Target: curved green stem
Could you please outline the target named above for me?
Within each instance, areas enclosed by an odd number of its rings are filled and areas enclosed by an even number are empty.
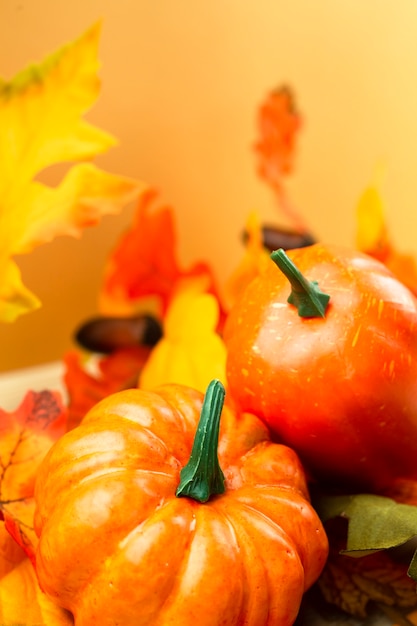
[[[279,249],[271,253],[270,257],[291,283],[292,290],[288,298],[288,302],[296,307],[300,317],[310,318],[313,317],[325,317],[325,313],[330,299],[329,295],[324,293],[319,289],[317,281],[308,281],[288,256],[283,249]]]
[[[209,385],[206,392],[189,462],[181,469],[180,482],[176,492],[177,497],[187,496],[200,502],[206,502],[212,495],[224,493],[225,489],[224,482],[224,475],[220,467],[218,459],[218,447],[220,419],[225,397],[225,390],[223,384],[218,380],[213,380]]]

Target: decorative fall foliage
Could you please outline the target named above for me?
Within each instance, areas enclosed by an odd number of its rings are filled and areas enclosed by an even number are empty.
[[[80,236],[82,228],[96,224],[102,215],[117,212],[130,201],[136,198],[143,186],[136,181],[104,172],[91,163],[77,163],[71,167],[60,184],[53,188],[42,183],[39,177],[46,168],[58,163],[90,160],[98,154],[106,151],[116,143],[112,136],[86,122],[82,117],[95,101],[99,93],[97,49],[100,31],[99,25],[95,25],[77,40],[62,48],[38,65],[30,67],[16,75],[11,81],[0,81],[0,191],[0,321],[11,322],[20,315],[41,306],[38,298],[24,286],[18,266],[13,259],[16,255],[29,253],[36,246],[50,241],[60,235]]]
[[[293,172],[297,136],[302,123],[300,114],[297,110],[294,95],[289,87],[285,85],[274,90],[269,93],[259,108],[258,113],[258,126],[259,138],[254,146],[259,159],[258,172],[263,179],[273,187],[281,186],[283,178]]]
[[[34,499],[34,485],[40,464],[53,442],[62,436],[66,430],[66,412],[59,394],[44,390],[40,392],[28,392],[20,406],[13,412],[0,411],[0,521],[0,583],[0,623],[5,624],[22,623],[26,625],[43,624],[47,626],[65,626],[69,621],[54,621],[52,616],[62,617],[64,613],[43,596],[38,586],[33,568],[34,554],[37,539],[33,529]]]
[[[230,278],[222,277],[226,298],[219,291],[209,262],[200,261],[185,269],[179,264],[174,209],[156,203],[158,193],[136,181],[101,171],[89,161],[115,144],[115,138],[86,122],[83,116],[94,103],[100,91],[97,54],[100,26],[96,24],[80,37],[40,63],[20,73],[10,81],[0,81],[0,127],[8,131],[0,135],[0,321],[10,322],[41,304],[24,285],[15,258],[61,235],[80,236],[83,228],[96,224],[102,215],[115,213],[132,200],[139,201],[133,225],[116,243],[105,268],[98,307],[101,313],[133,319],[139,310],[153,315],[164,332],[157,345],[117,346],[105,356],[73,350],[64,356],[67,407],[54,391],[29,392],[15,412],[0,411],[0,625],[73,626],[74,618],[41,591],[35,572],[35,553],[38,541],[33,529],[34,485],[41,463],[53,443],[79,425],[98,441],[109,419],[111,437],[125,436],[112,422],[127,417],[108,415],[114,393],[119,398],[155,398],[154,390],[164,383],[181,383],[193,388],[189,394],[201,404],[200,392],[215,378],[227,383],[225,371],[226,351],[222,336],[226,314],[251,280],[264,272],[269,259],[264,246],[262,225],[256,212],[251,214],[246,225],[247,238],[243,258]],[[405,614],[416,605],[417,554],[410,563],[394,560],[391,551],[414,536],[417,517],[417,481],[398,480],[388,485],[383,497],[370,494],[330,496],[323,511],[323,501],[313,498],[313,505],[326,525],[332,552],[318,586],[326,601],[362,621],[377,603],[400,624],[410,624]],[[284,86],[268,94],[258,111],[258,139],[254,147],[258,162],[258,175],[273,191],[278,207],[296,230],[275,230],[283,240],[301,241],[303,246],[313,242],[304,220],[289,200],[284,181],[294,170],[297,141],[302,122],[292,91]],[[280,471],[267,455],[252,453],[252,447],[271,445],[264,426],[247,414],[234,422],[235,427],[228,442],[221,438],[221,451],[234,499],[248,476],[263,483],[255,486],[262,495],[250,499],[245,491],[244,502],[252,510],[263,506],[268,516],[273,511],[264,493]],[[401,253],[394,244],[385,219],[382,200],[375,185],[364,191],[357,208],[357,248],[382,261],[410,289],[417,294],[417,272],[415,258]],[[280,588],[268,595],[265,590],[271,582],[259,584],[263,570],[253,558],[244,583],[256,587],[251,616],[261,616],[259,624],[265,625],[265,608],[271,604],[274,616],[282,609]],[[165,569],[165,552],[181,543],[177,533],[169,536],[166,545],[157,543],[149,569],[140,573],[146,585],[158,559]],[[68,478],[55,466],[57,484],[43,472],[42,481],[49,486],[38,498],[47,501],[51,493],[60,497],[68,487]],[[71,164],[61,183],[53,189],[43,182],[48,167],[61,163]],[[81,581],[74,578],[73,549],[64,565],[64,592]],[[224,553],[209,534],[207,556],[217,564]],[[226,607],[223,580],[230,581],[230,572],[216,570],[214,581]],[[283,520],[291,532],[303,533],[292,512]],[[104,588],[92,596],[105,605],[109,586],[104,572]],[[152,440],[143,454],[146,465],[160,444]],[[301,480],[302,507],[311,513],[306,484]],[[294,458],[290,450],[284,478],[291,483]],[[167,424],[166,450],[178,444]],[[299,602],[301,585],[283,600]],[[244,530],[242,534],[245,556],[253,554]],[[137,447],[130,456],[119,459],[124,469],[135,457]],[[236,473],[237,451],[247,452],[238,461],[246,471]],[[72,457],[71,472],[77,473],[81,463],[79,457]],[[308,540],[300,543],[303,559],[311,549]],[[185,431],[193,409],[182,416],[181,427]],[[43,525],[56,513],[53,507],[43,514]],[[233,420],[229,413],[235,399],[231,398],[226,411],[229,427]],[[232,511],[217,502],[210,510]],[[188,505],[174,500],[175,513]],[[191,437],[187,435],[181,454],[190,447]],[[54,544],[66,551],[59,534]],[[244,514],[238,524],[240,532],[246,525]],[[138,497],[144,500],[150,495],[137,489]],[[340,520],[348,536],[338,534]],[[232,576],[232,594],[240,592]],[[176,416],[174,422],[185,406],[181,399]],[[105,407],[104,426],[98,413]],[[62,480],[63,490],[57,495],[58,480]],[[350,555],[373,553],[358,559]],[[340,613],[340,622],[345,624],[346,614]],[[323,485],[315,483],[318,495]],[[123,510],[119,520],[127,522]],[[65,605],[72,608],[72,597]],[[117,574],[123,582],[122,568]]]
[[[59,438],[66,430],[66,412],[59,394],[48,391],[41,392],[28,392],[23,401],[16,411],[9,413],[0,409],[0,517],[9,533],[28,555],[32,558],[34,541],[32,523],[33,510],[32,501],[36,476],[40,463],[53,441]],[[6,554],[9,549],[7,538],[2,532],[5,547],[1,548]],[[8,568],[3,564],[0,568],[3,572]]]
[[[254,147],[258,160],[258,174],[271,188],[276,199],[278,207],[296,230],[300,232],[309,232],[306,223],[300,212],[294,207],[287,194],[284,183],[284,178],[292,172],[295,158],[297,136],[302,124],[301,116],[295,105],[294,95],[289,87],[284,85],[268,93],[258,111],[258,129],[259,137]]]
[[[392,608],[400,614],[401,610],[410,611],[417,606],[416,584],[407,574],[408,565],[406,559],[398,558],[398,554],[381,550],[359,558],[354,558],[343,553],[346,548],[347,519],[337,518],[326,524],[326,531],[328,535],[331,548],[328,560],[319,582],[319,588],[325,600],[349,614],[361,619],[365,619],[369,613],[369,608],[373,602],[386,609]],[[359,509],[356,516],[360,517]],[[388,520],[389,524],[394,521]]]
[[[0,136],[0,222],[0,321],[11,322],[20,315],[40,306],[39,300],[23,284],[18,266],[12,257],[28,253],[34,248],[60,235],[80,236],[83,227],[95,225],[104,214],[117,212],[126,204],[138,196],[144,185],[136,181],[104,172],[91,163],[84,162],[109,149],[116,142],[112,136],[86,122],[82,117],[95,101],[99,93],[97,49],[100,32],[100,25],[95,25],[77,40],[67,45],[37,65],[32,66],[18,74],[10,81],[0,81],[0,125],[3,131]],[[20,406],[12,413],[0,410],[0,623],[55,626],[73,623],[72,619],[51,604],[40,591],[32,566],[35,538],[33,532],[33,488],[39,464],[52,442],[67,430],[66,412],[59,394],[45,390],[39,393],[29,392]],[[62,162],[74,163],[58,187],[49,187],[42,182],[43,172],[49,167]]]
[[[121,237],[109,258],[104,273],[103,285],[100,296],[100,308],[103,314],[132,314],[139,308],[147,307],[161,317],[166,313],[171,298],[182,282],[199,278],[206,291],[215,291],[215,283],[212,271],[209,265],[203,262],[197,263],[187,270],[182,269],[177,258],[177,242],[173,209],[168,206],[153,206],[158,194],[155,190],[151,189],[143,193],[139,201],[134,221],[126,233]]]
[[[358,559],[354,559],[338,554],[333,554],[330,558],[320,580],[320,588],[326,601],[337,606],[348,614],[365,620],[369,613],[369,605],[376,602],[387,607],[396,607],[410,610],[416,607],[417,601],[415,590],[415,583],[407,575],[407,566],[402,563],[395,562],[384,552]]]
[[[358,249],[383,262],[401,282],[405,284],[417,296],[417,265],[415,257],[398,250],[394,244],[386,222],[382,198],[376,186],[370,186],[364,190],[359,200],[356,212],[357,216],[357,222],[356,245]]]
[[[67,353],[64,357],[64,361],[66,369],[64,379],[68,395],[68,415],[67,426],[68,430],[77,426],[88,411],[98,402],[108,395],[124,389],[137,387],[139,375],[150,354],[149,348],[139,346],[136,348],[120,349],[107,356],[99,357],[95,360],[93,368],[83,361],[81,353],[75,350]]]

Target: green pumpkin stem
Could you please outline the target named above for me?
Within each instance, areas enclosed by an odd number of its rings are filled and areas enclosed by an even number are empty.
[[[225,396],[224,385],[218,380],[212,380],[208,387],[205,396],[189,462],[181,469],[180,482],[176,492],[176,497],[189,497],[202,503],[207,501],[212,495],[224,493],[225,489],[224,483],[225,479],[218,460],[218,447],[220,420]]]
[[[317,317],[325,317],[326,310],[330,299],[329,295],[322,292],[318,286],[317,281],[311,281],[307,280],[293,262],[287,255],[283,249],[279,249],[272,252],[270,257],[287,278],[291,284],[292,289],[287,301],[296,307],[300,317],[308,318]]]

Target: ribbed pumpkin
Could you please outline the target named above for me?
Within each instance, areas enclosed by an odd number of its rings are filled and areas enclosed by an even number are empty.
[[[304,591],[318,578],[327,557],[327,539],[316,513],[309,503],[305,474],[296,454],[290,448],[271,442],[266,428],[253,414],[238,415],[223,403],[224,388],[217,380],[212,382],[205,396],[197,391],[180,385],[165,385],[152,392],[134,389],[117,393],[100,402],[86,416],[80,426],[64,435],[50,450],[39,472],[37,483],[35,525],[39,540],[36,562],[38,579],[43,590],[74,615],[76,626],[221,626],[282,626],[294,623]]]

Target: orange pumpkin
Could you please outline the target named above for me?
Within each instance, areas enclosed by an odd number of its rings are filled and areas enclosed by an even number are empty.
[[[73,614],[76,626],[166,626],[170,625],[229,626],[281,626],[294,623],[304,591],[318,578],[327,557],[327,539],[321,523],[309,502],[304,471],[294,451],[270,441],[266,427],[252,414],[236,415],[230,407],[223,405],[224,389],[219,381],[212,381],[204,397],[200,392],[181,385],[165,385],[152,392],[134,389],[117,393],[101,401],[87,414],[80,426],[64,435],[51,449],[40,469],[36,487],[35,525],[39,540],[36,562],[38,579],[43,590]]]

